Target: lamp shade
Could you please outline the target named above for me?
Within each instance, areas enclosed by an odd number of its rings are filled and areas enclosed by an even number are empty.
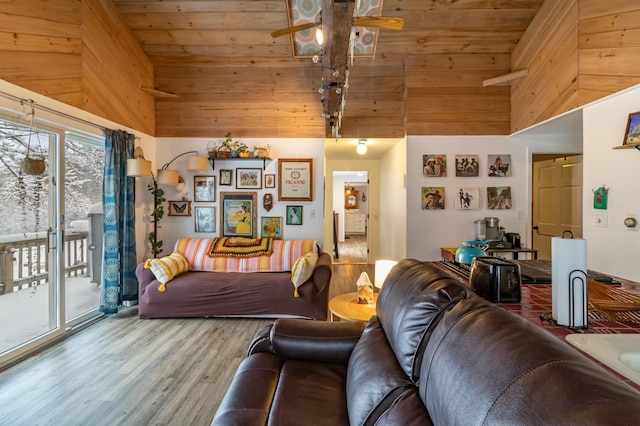
[[[375,263],[375,268],[374,285],[378,288],[382,288],[385,280],[390,271],[397,262],[392,260],[377,260]]]
[[[158,172],[157,184],[177,186],[179,182],[179,172],[175,170],[165,169],[159,169]]]
[[[187,158],[187,170],[192,171],[208,171],[208,158],[200,156],[191,156]]]
[[[151,161],[146,160],[142,159],[135,158],[133,159],[127,159],[127,176],[151,176],[152,174],[151,169],[152,165]]]

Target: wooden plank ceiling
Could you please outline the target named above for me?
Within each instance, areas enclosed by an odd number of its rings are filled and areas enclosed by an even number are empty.
[[[112,0],[155,67],[155,89],[177,94],[177,97],[156,97],[156,136],[195,137],[219,137],[230,131],[234,137],[329,137],[319,92],[322,87],[322,63],[315,63],[308,57],[293,58],[291,36],[272,38],[270,32],[288,26],[289,0]],[[508,134],[510,130],[510,87],[483,87],[483,80],[510,73],[510,54],[544,0],[362,0],[383,5],[379,15],[405,18],[404,30],[378,30],[378,38],[373,57],[357,57],[350,68],[349,85],[340,131],[341,137],[398,138],[407,135]]]

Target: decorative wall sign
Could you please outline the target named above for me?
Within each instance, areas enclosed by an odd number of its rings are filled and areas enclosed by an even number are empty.
[[[216,176],[194,176],[194,202],[216,202]]]
[[[422,194],[421,201],[422,209],[427,210],[440,210],[445,209],[445,187],[422,187]]]
[[[492,210],[512,209],[512,198],[511,193],[510,186],[505,186],[501,187],[487,187],[487,208]]]
[[[488,157],[488,176],[493,177],[508,177],[512,175],[511,168],[511,154],[501,154],[497,155],[489,154]]]
[[[446,154],[428,154],[423,156],[423,175],[429,177],[447,177]]]
[[[461,210],[473,210],[479,208],[480,196],[480,189],[477,187],[461,187],[456,190],[457,197],[454,204],[456,209]]]
[[[195,221],[195,232],[215,232],[215,214],[216,208],[212,206],[208,207],[204,207],[197,206],[195,209],[194,219]]]
[[[270,193],[266,193],[268,194],[264,194],[263,199],[263,207],[268,213],[273,207],[273,195]]]
[[[286,225],[302,225],[303,219],[303,206],[299,205],[295,205],[291,206],[289,204],[286,208]]]
[[[191,216],[191,202],[184,200],[176,201],[178,200],[169,200],[168,203],[169,207],[169,211],[168,216]]]
[[[261,238],[267,238],[282,239],[282,217],[272,217],[263,216],[261,219]]]
[[[595,190],[593,190],[594,195],[594,199],[593,204],[594,209],[606,210],[608,203],[608,192],[609,188],[608,188],[603,185]]]
[[[313,201],[313,159],[281,159],[278,161],[279,191],[279,200],[283,201]]]
[[[257,206],[256,202],[257,194],[254,192],[221,192],[220,195],[222,207],[222,212],[220,217],[221,227],[221,236],[228,237],[241,237],[256,238],[257,232]]]
[[[455,155],[456,176],[461,177],[479,177],[479,155]]]

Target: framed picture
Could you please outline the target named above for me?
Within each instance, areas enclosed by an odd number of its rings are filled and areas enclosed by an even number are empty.
[[[256,238],[257,232],[257,196],[255,192],[220,192],[222,212],[220,216],[220,228],[221,236],[232,237],[232,236],[241,237]]]
[[[623,145],[640,143],[640,111],[629,114],[627,125],[624,137]]]
[[[261,217],[261,238],[267,238],[282,239],[282,217]]]
[[[456,177],[479,177],[479,155],[455,155]]]
[[[351,189],[347,189],[345,192],[345,203],[344,208],[347,209],[358,209],[358,191]]]
[[[292,205],[286,207],[286,225],[302,225],[303,220],[303,206],[299,205]]]
[[[423,175],[429,177],[447,177],[446,154],[429,154],[427,155],[423,155]]]
[[[265,174],[265,188],[275,188],[275,174]]]
[[[511,154],[505,154],[493,155],[489,154],[488,157],[488,176],[493,177],[508,177],[512,175],[511,166]]]
[[[195,221],[195,232],[216,232],[215,220],[216,208],[212,206],[204,207],[196,206],[195,209],[194,219]]]
[[[427,210],[441,210],[445,209],[445,187],[422,187],[422,194],[421,201],[422,209]]]
[[[313,201],[313,159],[279,159],[278,164],[279,188],[278,196],[280,201]]]
[[[194,176],[194,202],[216,202],[216,180],[215,176]]]
[[[479,208],[480,198],[480,189],[477,187],[460,187],[456,189],[456,200],[454,203],[456,209],[461,210],[473,210]]]
[[[220,170],[220,185],[223,186],[232,186],[233,172],[232,170]]]
[[[169,211],[168,216],[191,216],[191,202],[183,200],[178,201],[176,200],[168,200],[169,207]]]
[[[509,186],[505,186],[501,187],[487,187],[487,208],[492,210],[512,209],[512,200],[511,191]]]
[[[237,168],[236,171],[236,189],[262,189],[262,169],[256,168]]]

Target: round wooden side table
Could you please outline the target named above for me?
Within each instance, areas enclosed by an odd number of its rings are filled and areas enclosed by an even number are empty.
[[[378,296],[378,293],[374,293],[374,299],[372,304],[357,304],[357,295],[356,291],[351,293],[346,293],[332,298],[329,302],[330,317],[331,321],[338,321],[342,320],[351,321],[368,321],[372,316],[376,314],[376,304]]]

